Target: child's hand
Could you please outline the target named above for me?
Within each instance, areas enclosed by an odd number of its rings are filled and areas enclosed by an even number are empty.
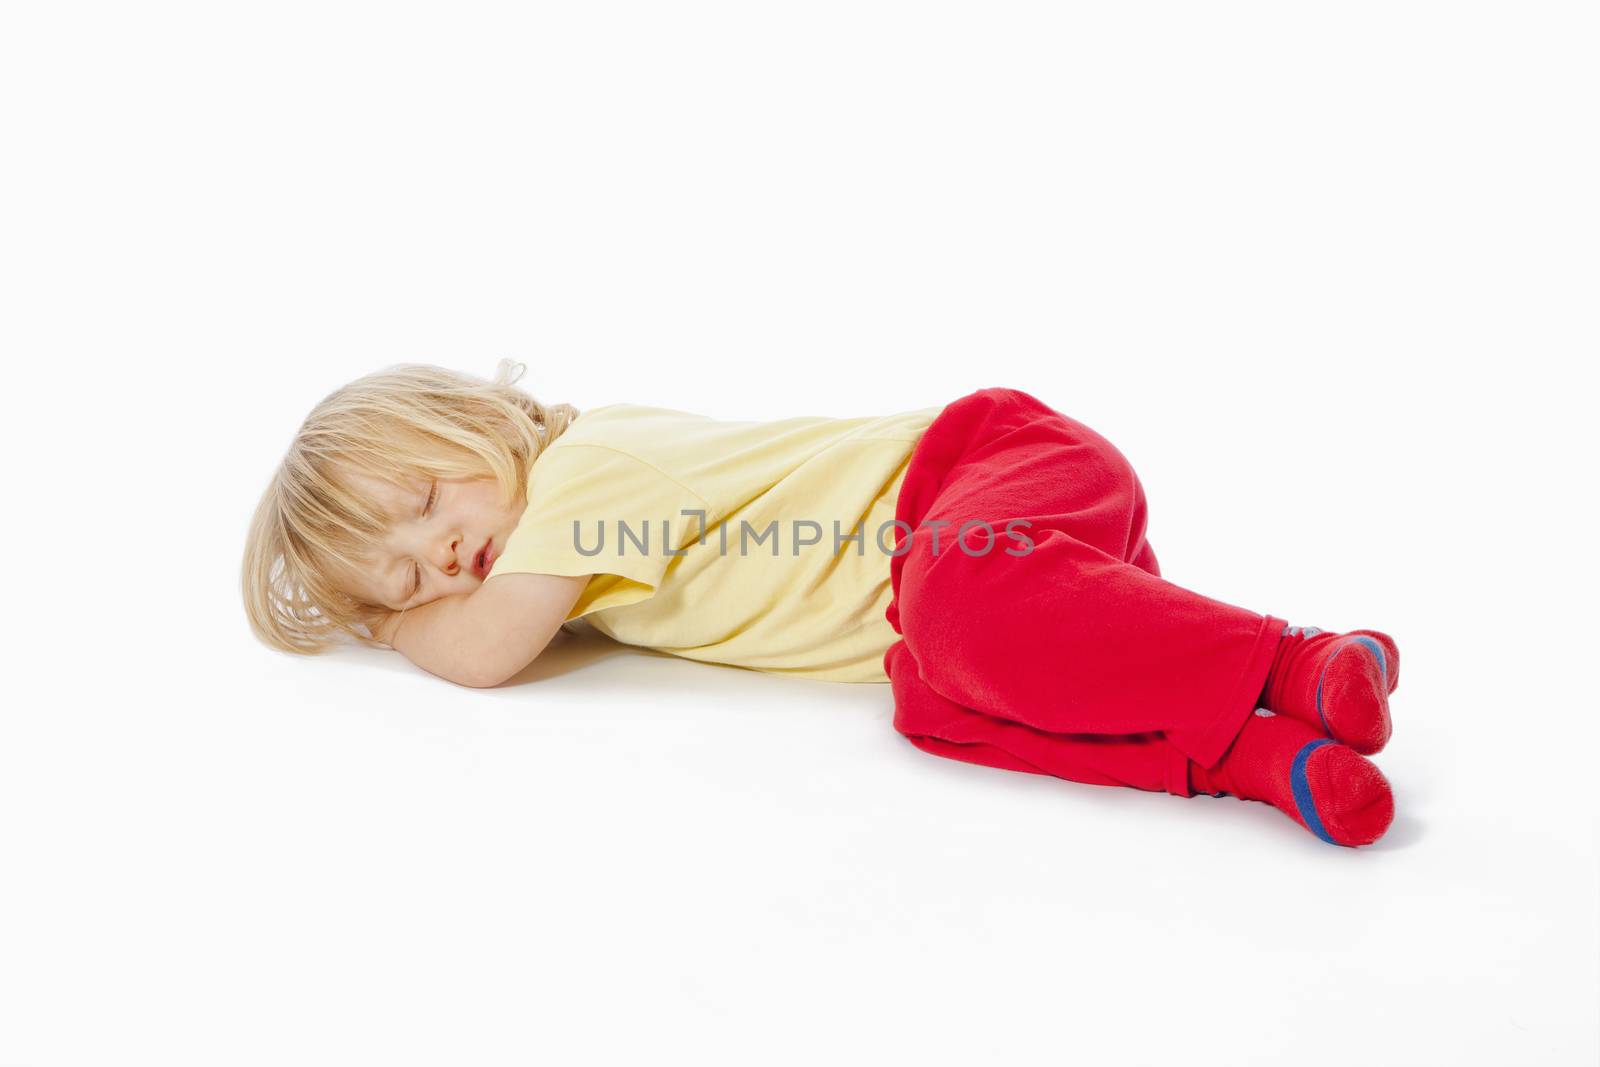
[[[522,669],[543,650],[565,620],[591,576],[573,577],[513,572],[493,577],[471,593],[451,594],[388,616],[380,622],[376,636],[431,673],[468,687],[496,686]]]

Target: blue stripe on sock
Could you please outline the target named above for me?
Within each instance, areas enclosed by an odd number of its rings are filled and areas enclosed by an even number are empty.
[[[1382,646],[1373,638],[1363,635],[1357,635],[1351,638],[1352,642],[1360,645],[1372,653],[1379,667],[1384,691],[1388,688],[1386,659]],[[1325,731],[1333,734],[1323,713],[1323,685],[1326,674],[1333,661],[1350,644],[1340,644],[1325,662],[1317,684],[1315,699],[1316,709]]]
[[[1323,712],[1323,686],[1326,674],[1333,661],[1346,646],[1341,644],[1329,656],[1320,672],[1315,695],[1315,706],[1325,733],[1333,734]]]
[[[1367,648],[1373,655],[1379,665],[1383,684],[1386,692],[1388,687],[1386,658],[1382,646],[1373,638],[1363,635],[1358,635],[1352,639]]]
[[[1307,742],[1295,755],[1291,768],[1291,787],[1297,809],[1308,827],[1316,836],[1331,844],[1339,844],[1326,831],[1314,804],[1305,770],[1310,754],[1321,746],[1335,743],[1329,739],[1323,738]]]

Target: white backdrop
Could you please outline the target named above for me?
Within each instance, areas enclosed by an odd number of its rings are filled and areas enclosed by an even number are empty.
[[[0,20],[0,342],[7,359],[7,689],[0,717],[0,1065],[565,1064],[652,1062],[680,1053],[707,1063],[1593,1063],[1600,1052],[1600,828],[1595,815],[1593,368],[1596,355],[1596,26],[1592,5],[1546,3],[1158,4],[356,4],[13,4]],[[547,401],[652,403],[730,419],[891,413],[942,403],[990,384],[1028,390],[1111,437],[1141,472],[1165,576],[1209,595],[1321,628],[1375,627],[1396,635],[1405,659],[1393,744],[1377,758],[1397,793],[1397,822],[1374,848],[1331,848],[1267,805],[1094,787],[935,759],[892,731],[889,687],[808,682],[697,664],[571,635],[503,689],[459,689],[388,653],[351,650],[312,661],[265,650],[248,633],[236,586],[246,520],[302,416],[332,388],[392,362],[424,361],[487,376],[503,355],[529,364],[524,386]]]

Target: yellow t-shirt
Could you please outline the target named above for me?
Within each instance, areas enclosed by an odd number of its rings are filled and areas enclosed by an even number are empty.
[[[887,622],[897,496],[914,447],[942,406],[886,416],[845,418],[801,417],[775,421],[726,421],[658,407],[616,403],[582,412],[528,469],[526,510],[489,573],[594,574],[569,614],[618,641],[701,661],[834,681],[886,682],[881,658],[897,636]]]

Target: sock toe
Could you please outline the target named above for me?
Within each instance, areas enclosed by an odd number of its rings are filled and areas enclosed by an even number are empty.
[[[1327,733],[1361,754],[1371,755],[1381,751],[1393,734],[1387,696],[1392,689],[1390,665],[1394,658],[1378,637],[1369,633],[1355,633],[1333,651],[1323,665],[1315,692],[1316,711]]]
[[[1373,651],[1380,654],[1386,693],[1393,693],[1397,687],[1399,674],[1400,658],[1397,645],[1393,638],[1383,632],[1372,630],[1356,630],[1350,632],[1350,636],[1363,638],[1377,646]]]
[[[1322,738],[1308,743],[1296,755],[1291,772],[1291,784],[1300,820],[1317,836],[1331,843],[1354,847],[1373,843],[1387,831],[1394,817],[1394,802],[1390,785],[1376,765],[1348,747]]]

